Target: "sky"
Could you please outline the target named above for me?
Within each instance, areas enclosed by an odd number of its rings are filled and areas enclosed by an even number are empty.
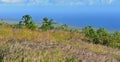
[[[105,5],[116,4],[116,5],[120,3],[120,1],[118,0],[0,0],[0,4],[3,5],[8,5],[6,6],[13,5],[32,5],[45,6],[54,5],[58,5],[62,6],[60,5],[64,6],[68,5],[72,6],[79,5],[97,5],[95,4],[100,5]]]
[[[120,0],[0,0],[0,13],[3,14],[10,14],[23,13],[27,13],[25,14],[29,13],[28,14],[33,12],[33,13],[37,14],[38,13],[44,13],[48,14],[51,13],[49,14],[54,13],[52,14],[56,13],[60,13],[58,14],[64,13],[68,13],[75,14],[79,13],[86,14],[92,14],[101,13],[99,14],[103,13],[101,14],[108,13],[120,13]]]
[[[50,14],[54,13],[53,14],[57,13],[61,14],[62,13],[67,13],[76,14],[80,13],[85,14],[92,14],[101,13],[99,14],[103,13],[101,14],[108,13],[120,13],[120,0],[0,0],[0,13],[3,14],[14,14],[21,13],[23,16],[22,12],[23,13],[29,14],[33,12],[35,14],[40,13],[38,14],[43,13]]]
[[[0,3],[3,4],[8,4],[6,5],[13,4],[18,4],[31,5],[41,5],[39,6],[44,5],[85,5],[88,4],[86,5],[100,4],[111,4],[115,2],[119,2],[119,0],[70,0],[72,1],[68,0],[0,0]]]
[[[106,11],[110,10],[109,11],[113,10],[114,12],[118,10],[120,10],[120,0],[0,0],[0,9],[1,13],[3,11],[9,12],[8,10],[16,11],[17,9],[17,11],[24,10],[22,11],[27,10],[37,10],[39,11],[40,9],[44,11],[46,11],[48,9],[50,10],[46,12],[53,11],[53,12],[56,11],[63,11],[67,10],[65,11],[79,12],[79,10],[87,11],[85,10],[88,9],[92,11],[93,10],[94,10],[93,12],[97,10],[102,10],[100,11],[104,10]]]
[[[52,6],[59,6],[57,7],[62,6],[115,6],[120,5],[120,0],[0,0],[0,6],[5,7],[5,6],[8,7],[12,6],[16,7],[20,7],[21,5],[21,7],[28,6],[41,6],[45,7]]]
[[[120,8],[120,0],[0,0],[0,12],[2,13],[6,13],[11,11],[14,12],[27,12],[25,11],[30,12],[30,11],[32,12],[36,12],[40,11],[43,12],[43,11],[47,13],[57,12],[58,13],[65,12],[69,12],[67,13],[72,12],[70,13],[74,12],[72,13],[77,12],[81,12],[85,13],[83,12],[88,12],[88,9],[90,13],[95,12],[101,12],[99,11],[104,12],[119,12]]]

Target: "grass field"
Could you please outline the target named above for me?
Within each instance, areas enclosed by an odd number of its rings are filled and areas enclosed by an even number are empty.
[[[9,27],[1,26],[0,29],[0,62],[119,62],[120,60],[120,51],[119,49],[115,49],[105,46],[99,45],[97,45],[90,43],[85,42],[81,39],[84,39],[85,35],[81,33],[71,32],[60,30],[47,30],[49,31],[35,30],[33,31],[26,28],[20,29],[16,29]]]

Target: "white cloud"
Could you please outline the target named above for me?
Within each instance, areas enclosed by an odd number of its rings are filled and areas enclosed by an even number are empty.
[[[22,0],[0,0],[2,3],[22,3],[24,1]]]
[[[17,3],[27,5],[25,4],[30,5],[42,5],[40,6],[44,5],[42,6],[47,5],[64,5],[62,6],[67,5],[95,5],[93,4],[97,5],[95,4],[99,5],[106,4],[110,4],[114,3],[112,2],[117,0],[115,0],[0,0],[0,4],[1,2],[5,4],[10,3]]]
[[[101,3],[107,4],[111,4],[115,1],[113,0],[101,0]],[[117,0],[116,1],[117,3]]]
[[[113,0],[108,0],[108,3],[111,4],[113,3]]]
[[[89,0],[89,5],[93,5],[94,4],[94,0]]]
[[[71,0],[73,1],[67,0],[29,0],[27,4],[33,4],[38,5],[36,4],[43,5],[82,5],[83,4],[82,0]]]
[[[30,0],[26,3],[28,4],[39,5],[49,5],[50,4],[49,0]]]

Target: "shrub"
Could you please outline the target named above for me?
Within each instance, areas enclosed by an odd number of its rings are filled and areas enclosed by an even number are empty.
[[[55,28],[53,26],[53,19],[50,19],[48,22],[48,18],[44,17],[46,18],[43,18],[43,22],[41,27],[40,28],[45,31]]]
[[[96,30],[94,29],[90,26],[83,28],[82,32],[87,36],[90,37],[96,37],[97,35]]]
[[[25,15],[22,17],[22,21],[19,22],[19,26],[21,29],[24,25],[25,26],[30,29],[32,30],[36,29],[36,25],[34,21],[33,21],[31,16],[29,15]]]
[[[83,28],[82,32],[86,35],[87,39],[87,41],[91,42],[95,44],[100,44],[113,47],[118,48],[120,47],[119,43],[120,45],[120,33],[118,32],[110,33],[106,30],[104,28],[100,28],[96,30],[94,29],[90,26]]]
[[[109,35],[108,31],[103,28],[99,28],[97,31],[97,35],[100,37],[105,36],[109,36]]]

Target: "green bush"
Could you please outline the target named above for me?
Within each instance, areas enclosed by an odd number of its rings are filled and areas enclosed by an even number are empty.
[[[97,35],[100,37],[105,36],[109,36],[109,32],[103,28],[99,28],[97,31]]]
[[[91,42],[95,44],[100,44],[113,47],[118,48],[120,48],[120,32],[117,32],[111,33],[104,29],[105,28],[94,29],[90,26],[83,28],[82,32],[86,35],[87,39],[88,42],[88,39],[90,43]]]
[[[97,35],[96,30],[94,29],[90,26],[83,28],[82,32],[87,36],[90,37],[96,37]]]
[[[41,27],[40,28],[45,31],[55,28],[53,26],[53,19],[47,20],[49,19],[45,17],[44,19],[43,17],[43,22]]]
[[[19,22],[19,26],[21,29],[24,25],[25,26],[28,28],[32,30],[36,29],[37,26],[36,25],[34,21],[33,21],[31,16],[29,15],[25,15],[22,17],[22,21]]]

